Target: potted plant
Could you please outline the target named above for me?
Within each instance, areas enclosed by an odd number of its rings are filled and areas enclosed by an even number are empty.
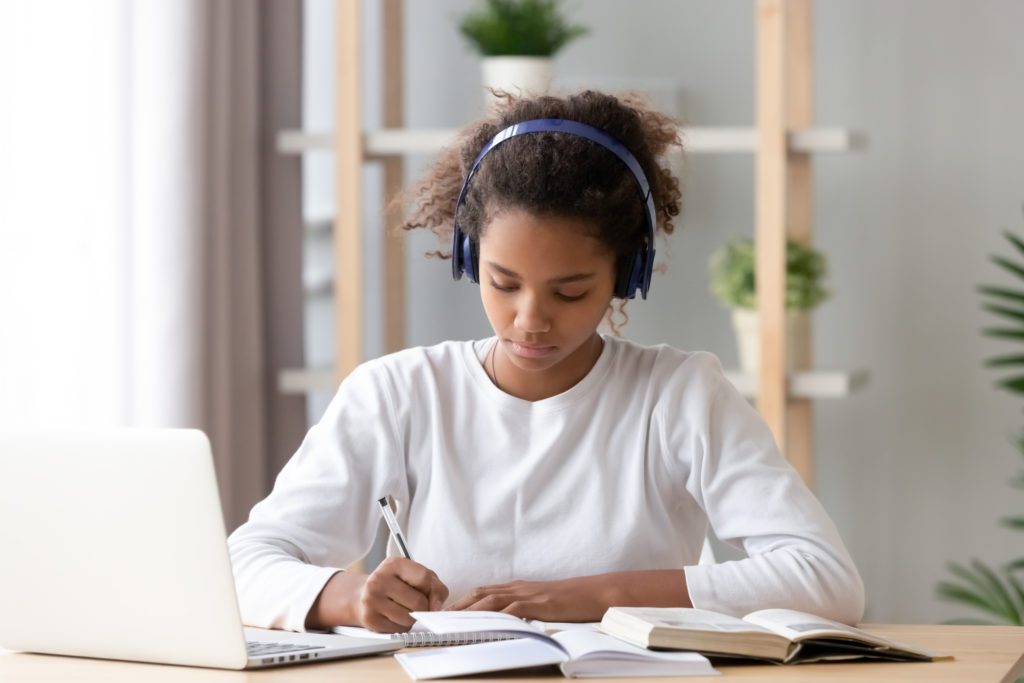
[[[504,91],[514,95],[541,94],[549,89],[552,78],[552,56],[570,42],[588,32],[581,25],[570,25],[562,15],[559,0],[484,0],[481,7],[463,16],[459,23],[460,31],[483,57],[482,68],[483,86],[487,89]]]
[[[957,603],[984,613],[985,619],[972,618],[958,619],[954,623],[1004,623],[1016,625],[1024,624],[1024,555],[999,565],[993,566],[976,558],[968,564],[950,562],[948,568],[953,577],[938,584],[937,593],[941,599]],[[978,290],[983,298],[982,308],[1000,319],[1004,326],[986,328],[981,331],[983,335],[1019,344],[1024,338],[1024,289],[1017,287],[980,286]],[[1024,357],[1018,349],[985,361],[985,366],[1007,373],[995,385],[1019,396],[1024,394],[1024,380],[1021,375]],[[990,260],[1018,280],[1024,280],[1024,266],[1020,261],[993,255]],[[1024,530],[1024,513],[1005,517],[1001,521],[1006,528],[1019,532]],[[1006,239],[1011,243],[1018,258],[1024,255],[1024,241],[1009,232],[1004,232]],[[1024,432],[1010,438],[1017,453],[1024,456]],[[1010,482],[1013,487],[1024,490],[1024,470]]]
[[[747,237],[730,241],[714,253],[710,260],[711,290],[725,307],[732,309],[732,319],[739,347],[741,370],[749,373],[758,372],[760,365],[759,322],[756,307],[756,255],[753,241]],[[794,370],[798,359],[805,353],[802,344],[809,334],[809,311],[827,298],[828,292],[821,286],[827,270],[827,263],[823,253],[788,240],[786,251],[786,281],[785,304],[787,316],[787,370]]]

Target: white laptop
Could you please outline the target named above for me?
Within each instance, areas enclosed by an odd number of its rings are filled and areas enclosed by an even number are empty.
[[[323,634],[243,629],[238,608],[209,442],[203,432],[192,430],[121,430],[102,432],[0,432],[0,647],[22,651],[234,669],[257,668],[379,653],[399,649],[401,642]]]

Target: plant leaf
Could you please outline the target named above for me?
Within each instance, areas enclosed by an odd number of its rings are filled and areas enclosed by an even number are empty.
[[[1001,356],[986,360],[984,364],[987,367],[1000,367],[1014,365],[1024,365],[1024,355],[1012,355],[1010,356]]]
[[[1024,338],[1024,329],[1004,328],[986,328],[981,332],[985,335],[997,338],[1015,339],[1019,340]]]
[[[937,592],[940,599],[952,602],[966,603],[974,608],[994,615],[1000,618],[1001,621],[1005,621],[1005,615],[999,607],[991,604],[988,599],[962,586],[947,582],[940,582],[937,587]]]
[[[956,563],[949,563],[948,570],[967,584],[966,589],[985,601],[990,611],[998,615],[1005,620],[1009,619],[1012,606],[1008,593],[997,580],[994,584],[989,575],[991,571],[977,560],[972,560],[971,567],[967,567]],[[989,574],[985,573],[982,569],[987,570]],[[1009,603],[1011,610],[1007,609]]]
[[[1012,561],[1005,566],[1005,569],[1009,572],[1024,569],[1024,558],[1019,558]]]
[[[1022,614],[1024,614],[1024,587],[1016,577],[1011,572],[1007,571],[1005,575],[1016,599],[1015,610],[1015,624],[1022,625]]]
[[[978,560],[973,560],[971,564],[979,576],[983,577],[990,587],[991,592],[1003,606],[1005,615],[1008,620],[1014,623],[1019,623],[1019,613],[1009,592],[995,572],[986,565]]]
[[[991,313],[1017,321],[1024,321],[1024,310],[1010,308],[993,304],[986,304],[981,307]]]
[[[944,621],[943,623],[947,625],[997,625],[997,623],[990,620],[975,619],[969,618],[961,618]]]
[[[1024,517],[1005,517],[1000,521],[1003,525],[1009,528],[1017,530],[1024,530]]]
[[[1024,241],[1022,241],[1012,233],[1008,231],[1004,231],[1004,237],[1014,245],[1021,254],[1024,254]]]
[[[1015,301],[1020,301],[1024,302],[1024,292],[1020,291],[988,286],[980,286],[976,289],[983,294],[998,298],[1009,299]]]
[[[949,571],[964,582],[967,590],[974,592],[978,597],[983,599],[1001,616],[1006,617],[1000,603],[998,592],[994,591],[989,581],[972,567],[968,567],[952,561],[947,566]]]
[[[1024,393],[1024,376],[1023,376],[1002,380],[996,383],[996,386],[1004,388],[1016,393]]]
[[[1023,279],[1024,279],[1024,268],[1016,264],[1001,256],[992,256],[991,258],[992,262],[998,265],[1013,274]]]
[[[996,382],[996,386],[1012,391],[1010,392],[1020,393],[1024,392],[1024,376],[1017,376],[1015,377],[1009,378]]]

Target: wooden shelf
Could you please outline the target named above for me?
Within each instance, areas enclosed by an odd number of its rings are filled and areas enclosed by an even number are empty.
[[[847,397],[867,385],[869,378],[869,371],[861,369],[852,371],[815,371],[788,373],[786,377],[787,389],[787,396],[792,399],[837,399]],[[758,376],[732,371],[726,371],[726,378],[747,398],[756,398],[758,391]]]
[[[836,399],[846,397],[862,388],[869,382],[869,372],[864,370],[852,371],[817,371],[790,373],[787,377],[789,398],[800,399]],[[281,392],[291,394],[303,394],[311,392],[333,392],[337,386],[334,370],[330,369],[315,369],[298,368],[282,370],[278,376],[278,388]],[[726,378],[747,398],[756,398],[758,381],[755,375],[726,371]]]
[[[453,141],[456,134],[455,129],[380,129],[365,131],[363,135],[364,153],[367,159],[395,157],[410,154],[435,154]],[[757,149],[757,129],[753,127],[690,127],[679,129],[688,154],[755,153]],[[864,137],[845,128],[813,128],[789,133],[789,149],[801,153],[831,153],[844,152],[864,147]],[[277,151],[286,154],[299,154],[317,151],[332,152],[335,140],[333,133],[309,132],[298,130],[283,130],[277,134]]]

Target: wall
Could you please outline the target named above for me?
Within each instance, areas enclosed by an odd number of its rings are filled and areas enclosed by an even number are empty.
[[[820,368],[868,367],[873,377],[868,388],[848,400],[816,403],[818,493],[845,537],[867,583],[869,621],[935,621],[967,614],[962,608],[935,601],[934,590],[948,560],[978,556],[994,563],[1020,554],[1020,535],[998,528],[996,519],[1021,509],[1021,496],[1005,484],[1019,463],[1006,438],[1020,423],[1019,402],[992,389],[993,373],[981,370],[981,361],[1005,346],[982,338],[977,330],[990,321],[978,308],[975,284],[1006,281],[987,260],[988,254],[1005,250],[1000,230],[1024,231],[1024,135],[1021,131],[1024,4],[1007,0],[978,3],[967,0],[833,0],[815,5],[816,120],[822,125],[846,126],[865,133],[870,145],[861,153],[816,157],[816,241],[830,256],[832,298],[817,312],[814,342]],[[753,120],[753,3],[640,0],[628,3],[606,1],[570,4],[576,17],[593,32],[560,54],[556,65],[562,81],[671,83],[681,89],[681,116],[694,125],[750,125]],[[707,292],[706,262],[711,251],[732,236],[752,234],[753,161],[749,156],[693,155],[684,173],[686,211],[667,251],[669,271],[655,281],[650,300],[631,304],[627,336],[645,343],[667,342],[682,348],[711,350],[733,367],[738,359],[727,315]],[[407,126],[456,127],[480,113],[477,61],[454,30],[455,18],[472,2],[406,2]],[[450,281],[447,263],[421,258],[434,244],[431,235],[415,235],[409,245],[409,345],[490,334],[474,286]],[[323,130],[331,123],[331,24],[329,0],[307,0],[307,127]],[[330,212],[329,161],[307,163],[308,212]],[[311,362],[330,362],[329,305],[311,304]],[[376,78],[378,44],[367,43],[367,127],[378,121]],[[368,215],[368,259],[379,259],[379,221]],[[380,353],[380,329],[372,324],[366,336],[370,354]],[[379,181],[373,170],[367,172],[369,200],[379,201]],[[377,19],[368,11],[366,41],[375,40]],[[327,397],[310,401],[315,418]],[[427,161],[413,157],[410,178]],[[381,274],[367,273],[371,292]]]

